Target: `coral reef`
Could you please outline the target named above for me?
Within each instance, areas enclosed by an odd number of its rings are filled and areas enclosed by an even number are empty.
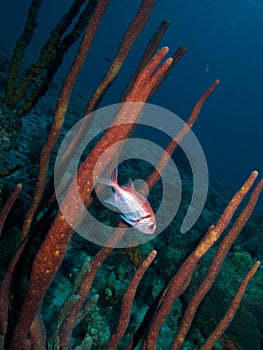
[[[10,65],[6,87],[4,101],[6,107],[11,110],[16,109],[16,116],[27,114],[33,108],[41,97],[47,92],[55,74],[61,65],[65,54],[68,50],[79,38],[85,29],[90,19],[92,22],[93,14],[96,10],[99,1],[88,1],[81,14],[79,13],[83,4],[85,4],[85,0],[74,0],[71,6],[67,13],[65,13],[52,31],[46,43],[43,46],[39,58],[27,68],[24,74],[20,77],[21,66],[27,46],[32,40],[37,24],[38,13],[42,4],[42,0],[33,0],[30,6],[26,23],[22,34],[16,44]],[[105,11],[109,2],[104,2],[101,7],[102,13]],[[70,31],[70,28],[75,19],[76,22]],[[99,24],[99,17],[97,19]],[[96,24],[94,28],[96,31]]]
[[[14,146],[17,141],[22,125],[21,120],[18,118],[12,113],[1,103],[0,106],[0,160],[2,160],[4,156],[10,149],[14,147]]]
[[[39,106],[25,120],[26,130],[22,127],[21,138],[39,128],[46,137],[44,145],[40,135],[38,141],[39,147],[20,145],[20,150],[28,147],[26,155],[21,152],[21,159],[29,168],[33,162],[36,166],[29,173],[21,171],[23,181],[10,191],[10,184],[18,181],[14,174],[6,178],[1,191],[5,191],[5,196],[1,199],[2,209],[0,213],[0,247],[6,247],[5,266],[1,265],[0,306],[0,349],[18,350],[33,349],[133,349],[138,348],[146,350],[192,348],[207,350],[218,347],[244,349],[249,348],[260,349],[260,329],[258,325],[262,319],[262,292],[260,287],[261,279],[256,272],[260,264],[254,251],[245,252],[247,242],[240,240],[238,244],[242,251],[231,248],[253,211],[263,187],[263,179],[252,189],[259,173],[254,170],[229,202],[222,198],[216,198],[212,191],[208,196],[208,205],[191,234],[182,237],[177,223],[173,223],[156,239],[141,246],[118,250],[114,249],[127,230],[127,225],[121,221],[105,246],[99,247],[76,235],[63,214],[63,209],[67,209],[73,222],[84,210],[79,207],[71,184],[59,209],[54,199],[52,175],[54,163],[53,153],[60,136],[65,134],[65,120],[73,87],[109,1],[108,0],[89,1],[89,19],[77,54],[59,94],[53,118],[48,125],[36,118]],[[112,124],[87,153],[78,169],[77,182],[80,196],[87,209],[96,205],[93,189],[93,171],[100,155],[114,143],[128,139],[133,132],[144,105],[171,71],[173,66],[185,53],[186,47],[182,46],[168,59],[168,47],[157,48],[169,23],[163,20],[154,34],[133,77],[120,98],[123,103],[116,116],[117,124]],[[86,106],[86,113],[94,110],[118,73],[134,42],[146,23],[153,7],[155,0],[142,0],[140,8],[124,35],[117,53],[104,77]],[[169,143],[159,160],[158,168],[145,172],[148,190],[160,191],[159,180],[171,155],[195,123],[204,104],[219,84],[217,79],[202,95],[195,105],[187,122]],[[62,170],[90,125],[83,124],[80,132],[69,146],[59,166]],[[99,162],[99,175],[115,155],[112,150],[108,158]],[[26,81],[37,67],[39,74],[45,74],[47,67],[39,64],[27,74]],[[187,191],[178,215],[183,216],[190,195]],[[252,188],[249,200],[237,214],[238,207]],[[85,1],[74,1],[70,11],[76,11]],[[236,312],[249,282],[253,276],[250,286],[238,312]],[[251,337],[244,337],[240,329],[247,329],[249,324]],[[33,33],[35,20],[33,16],[27,25]],[[63,32],[54,32],[60,39],[66,28],[63,18]],[[9,141],[5,151],[13,144],[13,135]],[[33,1],[31,6],[39,6],[41,2]],[[236,319],[226,332],[235,314]],[[146,187],[141,187],[140,191],[143,195]],[[48,44],[42,52],[50,49]],[[216,343],[224,335],[220,344]],[[11,241],[17,242],[9,247]],[[189,181],[186,174],[184,180]]]

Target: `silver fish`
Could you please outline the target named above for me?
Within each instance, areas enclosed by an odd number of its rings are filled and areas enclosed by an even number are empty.
[[[97,181],[101,183],[110,186],[114,189],[113,195],[105,200],[104,201],[119,209],[122,214],[121,217],[128,223],[134,227],[141,232],[148,234],[154,234],[156,227],[156,221],[154,213],[149,203],[146,198],[136,191],[134,186],[131,180],[129,179],[127,184],[123,186],[119,186],[117,178],[117,166],[112,173],[111,179],[102,178]]]

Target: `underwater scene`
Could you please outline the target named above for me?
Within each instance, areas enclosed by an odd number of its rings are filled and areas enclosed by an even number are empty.
[[[262,110],[263,0],[174,0],[69,0],[10,0],[0,4],[0,185],[0,350],[221,350],[263,350],[263,215]]]

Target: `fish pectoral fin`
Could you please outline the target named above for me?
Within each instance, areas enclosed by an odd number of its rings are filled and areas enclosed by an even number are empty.
[[[121,214],[121,218],[131,225],[134,226],[139,223],[143,220],[150,218],[152,216],[149,214],[145,214],[147,215],[139,217],[135,216],[129,215],[129,218],[126,217],[128,216],[124,216],[126,215]]]
[[[121,213],[121,218],[126,222],[132,226],[135,226],[133,225],[137,222],[133,220],[129,218],[128,218],[122,214]]]

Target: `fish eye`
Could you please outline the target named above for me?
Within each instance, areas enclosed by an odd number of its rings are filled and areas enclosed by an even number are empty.
[[[148,229],[152,229],[150,230],[154,229],[155,225],[152,223],[148,226],[150,228]]]

